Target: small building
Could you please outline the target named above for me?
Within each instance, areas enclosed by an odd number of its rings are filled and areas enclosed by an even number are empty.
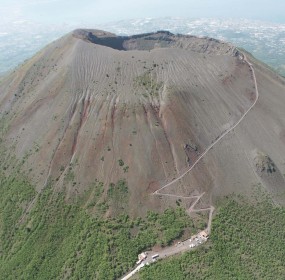
[[[200,231],[200,236],[203,238],[208,239],[209,236],[207,232],[205,230],[201,232]]]
[[[147,258],[147,254],[144,252],[138,255],[138,259],[137,264],[139,264],[144,260]]]

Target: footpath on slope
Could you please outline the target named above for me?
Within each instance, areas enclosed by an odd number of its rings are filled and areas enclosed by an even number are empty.
[[[236,128],[251,110],[254,107],[258,100],[259,96],[254,68],[253,68],[252,64],[248,61],[245,55],[243,53],[243,59],[250,67],[253,74],[254,83],[255,85],[256,97],[254,102],[242,116],[238,121],[237,123],[232,126],[224,132],[205,150],[189,168],[182,174],[181,175],[170,182],[166,184],[159,189],[154,192],[153,194],[158,194],[158,192],[166,188],[176,182],[177,182],[193,169],[208,152],[218,143],[229,133]],[[162,195],[164,194],[159,194]]]
[[[209,211],[209,214],[207,228],[204,230],[209,236],[211,232],[211,228],[213,213],[215,209],[212,205],[208,208],[198,209],[194,209],[195,206],[204,194],[205,193],[195,196],[186,196],[176,195],[168,193],[160,193],[161,190],[165,189],[173,184],[177,182],[181,179],[192,170],[213,147],[220,142],[223,138],[237,127],[246,116],[253,108],[256,104],[259,98],[259,93],[257,85],[256,77],[255,72],[253,66],[247,59],[246,55],[242,52],[243,59],[249,66],[251,70],[254,82],[255,89],[256,93],[256,97],[252,105],[246,111],[236,123],[220,135],[220,137],[215,140],[197,159],[186,171],[176,178],[170,182],[166,184],[154,192],[153,191],[153,195],[173,197],[178,198],[191,199],[196,198],[195,202],[194,202],[187,211],[188,215],[192,212],[196,212]],[[182,246],[177,247],[174,245],[167,248],[159,252],[161,259],[177,254],[190,249],[190,245],[195,243],[193,243],[193,237],[183,242]],[[144,266],[149,264],[153,260],[149,255],[141,264],[128,274],[120,280],[126,280],[130,278]],[[207,239],[205,240],[200,240],[195,246],[203,244]],[[150,251],[148,255],[157,253]],[[201,232],[196,235],[196,239],[201,233]]]

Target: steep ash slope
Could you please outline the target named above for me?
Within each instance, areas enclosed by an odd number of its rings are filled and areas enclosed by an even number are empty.
[[[134,215],[143,214],[147,209],[164,207],[169,201],[149,195],[154,191],[189,167],[202,152],[227,129],[236,123],[255,100],[256,94],[251,70],[241,54],[232,46],[214,39],[177,35],[164,31],[127,37],[119,37],[103,31],[77,30],[48,46],[4,79],[0,85],[0,110],[3,127],[2,144],[10,154],[15,154],[16,158],[23,161],[23,169],[36,186],[38,193],[51,182],[55,191],[64,190],[70,199],[75,199],[85,191],[97,180],[104,183],[104,190],[97,204],[124,196],[123,203],[110,202],[108,215],[126,211]],[[208,199],[234,192],[250,193],[253,184],[262,183],[265,188],[278,194],[281,203],[284,183],[284,156],[285,152],[284,81],[255,61],[260,97],[256,106],[238,127],[208,153],[202,161],[178,184],[170,186],[167,192],[186,194],[207,190]],[[254,153],[256,149],[270,157],[278,169],[277,180],[264,180],[256,168]],[[127,182],[125,193],[112,197],[112,183]],[[13,167],[7,160],[6,173],[13,172]],[[277,186],[272,188],[268,182],[276,182]]]

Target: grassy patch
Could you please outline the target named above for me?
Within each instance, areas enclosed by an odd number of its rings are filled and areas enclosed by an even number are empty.
[[[111,183],[110,183],[108,192],[108,196],[113,199],[123,199],[126,194],[127,196],[128,192],[128,187],[126,181],[127,180],[122,179],[118,181],[117,184]]]
[[[87,202],[87,209],[95,207],[102,196],[104,191],[104,186],[103,182],[101,182],[95,181],[94,183],[90,185],[88,190],[82,198],[82,204],[86,204],[84,203]]]
[[[125,179],[120,179],[116,184],[112,183],[110,183],[109,188],[107,193],[110,207],[113,209],[114,213],[119,214],[125,213],[127,209],[128,205],[129,195],[128,187],[127,183]]]
[[[163,84],[162,82],[158,82],[156,78],[154,76],[150,71],[146,71],[146,72],[136,78],[134,82],[135,82],[135,86],[140,88],[143,89],[143,95],[146,96],[150,95],[151,96],[158,96],[160,88],[161,88]]]

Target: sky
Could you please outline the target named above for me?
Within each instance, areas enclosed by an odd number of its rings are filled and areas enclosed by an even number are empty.
[[[285,0],[182,0],[84,0],[0,0],[0,22],[27,20],[44,24],[78,24],[83,23],[100,24],[108,22],[129,19],[151,17],[151,18],[168,16],[175,17],[198,18],[204,17],[219,18],[243,18],[280,23],[285,23]]]

